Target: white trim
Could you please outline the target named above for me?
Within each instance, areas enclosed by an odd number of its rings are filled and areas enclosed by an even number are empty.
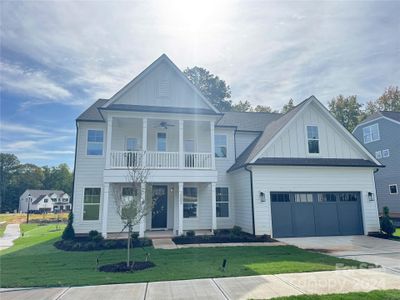
[[[125,143],[124,147],[125,151],[141,151],[142,147],[140,141],[142,140],[139,137],[135,136],[125,136]],[[128,143],[128,139],[136,139],[136,141],[138,148],[135,150],[129,150],[127,149]]]
[[[85,146],[86,144],[85,150],[85,154],[84,154],[86,158],[104,158],[105,156],[105,152],[106,152],[104,148],[105,140],[105,129],[101,128],[87,128],[86,131]],[[88,134],[89,130],[96,131],[102,131],[103,133],[102,151],[102,154],[100,155],[88,155]]]
[[[305,147],[307,150],[306,155],[310,157],[320,157],[321,155],[320,135],[319,125],[312,123],[309,123],[305,125],[305,143],[306,143]],[[308,140],[317,140],[318,142],[318,152],[316,153],[310,153],[309,150]],[[317,127],[318,139],[309,139],[308,134],[308,127]]]
[[[229,159],[228,154],[228,134],[224,133],[217,133],[215,134],[214,135],[214,142],[212,146],[214,149],[214,153],[211,154],[213,154],[215,159],[221,160],[225,160]],[[216,147],[215,140],[216,136],[225,136],[226,143],[225,148],[226,146],[226,156],[224,157],[216,157],[215,155],[215,151]]]
[[[352,132],[354,135],[354,133],[358,128],[359,127],[363,126],[372,122],[374,122],[380,119],[385,119],[389,121],[393,122],[397,124],[400,124],[400,122],[387,117],[382,115],[383,116],[380,116],[374,119],[367,121],[363,123],[358,124],[353,130]]]
[[[86,224],[97,223],[102,221],[102,219],[100,218],[103,212],[103,207],[102,203],[104,194],[103,196],[102,194],[103,192],[103,188],[100,186],[94,186],[88,185],[90,186],[84,186],[82,190],[82,199],[81,216],[80,221],[85,223]],[[85,204],[84,200],[85,194],[85,189],[88,188],[98,188],[100,189],[100,193],[99,212],[99,216],[98,220],[84,220],[84,210]],[[110,184],[108,183],[103,183],[106,184]]]
[[[398,194],[398,185],[396,184],[389,184],[389,193],[390,195],[394,195]],[[390,189],[391,186],[396,186],[396,193],[392,193]]]
[[[196,216],[194,217],[187,217],[185,218],[182,214],[183,218],[184,219],[193,220],[197,220],[199,217],[199,190],[198,185],[194,185],[188,184],[189,185],[184,185],[183,188],[182,193],[183,191],[183,199],[182,197],[183,205],[183,211],[184,209],[184,203],[185,205],[184,198],[184,189],[187,188],[195,188],[196,190],[196,202],[188,202],[188,204],[196,204]]]
[[[217,219],[220,220],[226,220],[231,219],[231,194],[230,196],[231,191],[230,187],[226,185],[220,186],[219,187],[216,183],[215,187],[215,191],[216,193],[216,188],[224,188],[228,189],[228,201],[226,201],[218,202],[217,199],[216,200],[216,204],[219,203],[228,203],[228,217],[220,217],[216,216]],[[216,194],[216,198],[217,198],[217,192]]]
[[[380,141],[380,134],[379,123],[375,123],[368,126],[363,127],[362,130],[363,143],[366,144],[372,143],[373,142]],[[370,134],[371,140],[367,142],[365,140],[365,136],[366,136],[364,132],[367,128],[370,130]],[[373,127],[377,126],[377,136],[378,136],[376,140],[373,140],[372,126]]]
[[[383,158],[387,158],[390,157],[390,151],[387,147],[387,149],[383,149],[382,152],[382,156]],[[386,151],[387,155],[385,157],[385,153]]]
[[[168,150],[168,146],[167,131],[156,131],[155,140],[156,138],[155,144],[157,153],[158,152],[169,152]],[[165,133],[165,151],[162,151],[158,149],[158,134],[160,133]]]

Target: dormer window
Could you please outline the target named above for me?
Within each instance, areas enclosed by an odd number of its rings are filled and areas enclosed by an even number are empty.
[[[379,125],[377,123],[363,128],[363,136],[364,144],[371,143],[369,142],[379,141],[380,139],[379,129]]]
[[[313,154],[317,154],[320,152],[319,147],[319,138],[318,127],[316,126],[307,126],[307,131],[308,149],[308,153]]]

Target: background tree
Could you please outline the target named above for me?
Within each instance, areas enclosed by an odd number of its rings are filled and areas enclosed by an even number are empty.
[[[295,107],[293,99],[291,98],[288,102],[288,103],[284,105],[281,111],[282,114],[283,112],[283,114],[288,112]]]
[[[45,166],[42,168],[44,177],[43,181],[43,185],[44,189],[51,189],[62,190],[70,195],[71,195],[72,191],[72,187],[73,175],[69,168],[67,164],[63,163],[56,167],[51,167]]]
[[[186,68],[183,72],[187,77],[202,93],[215,107],[221,111],[230,111],[232,107],[232,101],[228,99],[230,99],[231,95],[231,91],[229,85],[227,85],[225,81],[221,79],[204,68],[198,67],[196,66],[192,68]]]
[[[396,111],[400,112],[400,91],[398,87],[399,86],[390,86],[386,88],[384,92],[377,100],[373,101],[369,101],[367,104],[366,110],[366,114],[368,115],[372,114],[377,111]]]
[[[258,105],[254,108],[255,113],[256,112],[270,112],[268,113],[276,112],[275,110],[274,112],[270,106]]]
[[[353,95],[345,98],[342,94],[331,100],[328,105],[330,111],[342,125],[346,128],[351,132],[359,122],[362,117],[362,112],[361,108],[362,106],[357,100],[357,96]]]
[[[249,112],[253,111],[253,109],[251,103],[249,101],[245,100],[246,101],[240,101],[237,103],[232,105],[232,111],[241,112]]]
[[[130,247],[131,249],[133,227],[139,224],[142,219],[152,211],[153,204],[153,200],[147,201],[142,196],[145,192],[147,180],[149,173],[148,169],[143,167],[137,166],[139,167],[129,167],[128,170],[127,183],[122,187],[118,185],[113,187],[112,193],[113,191],[115,205],[117,214],[119,215],[124,225],[124,229],[128,227],[127,257],[127,268],[133,267],[134,263],[133,261],[131,265],[131,254]]]
[[[14,177],[20,163],[17,157],[13,154],[4,153],[0,153],[0,205],[1,211],[7,211],[15,209],[13,204],[12,199],[8,193],[9,189],[10,191],[11,184],[14,180]]]

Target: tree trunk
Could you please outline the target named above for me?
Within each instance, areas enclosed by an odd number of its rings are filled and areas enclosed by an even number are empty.
[[[128,236],[127,253],[127,266],[129,269],[130,265],[130,252],[131,240],[132,230],[132,226],[130,223],[128,226]]]

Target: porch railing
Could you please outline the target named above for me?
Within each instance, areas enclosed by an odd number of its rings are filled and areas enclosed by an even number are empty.
[[[179,152],[165,152],[147,151],[145,155],[146,155],[146,165],[148,168],[165,169],[175,169],[179,168]]]
[[[185,168],[204,169],[211,169],[212,165],[212,157],[211,153],[184,153]]]
[[[110,166],[113,168],[126,168],[130,167],[130,168],[143,166],[142,165],[143,155],[143,151],[111,151],[110,156]]]

